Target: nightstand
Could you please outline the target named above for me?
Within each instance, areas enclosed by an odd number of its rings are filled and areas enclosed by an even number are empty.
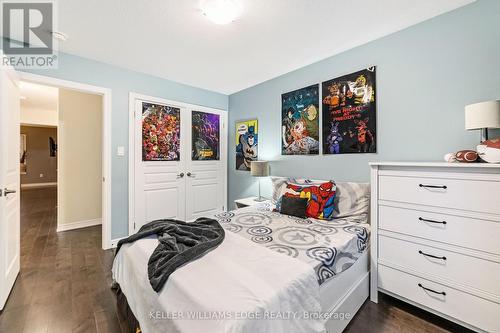
[[[255,205],[259,203],[259,202],[254,200],[254,199],[258,198],[254,196],[252,197],[237,199],[234,202],[236,209],[242,208]]]

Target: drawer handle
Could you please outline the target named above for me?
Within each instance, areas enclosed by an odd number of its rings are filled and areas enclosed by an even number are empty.
[[[419,220],[424,222],[435,223],[440,224],[444,224],[444,225],[448,223],[445,221],[434,221],[436,220],[425,219],[421,217],[419,217]]]
[[[418,286],[425,290],[436,294],[440,294],[444,296],[446,296],[446,292],[442,291],[443,292],[439,292],[429,288],[425,287],[420,283],[418,283]]]
[[[428,254],[420,250],[419,249],[419,254],[429,257],[437,259],[446,260],[448,259],[444,256],[437,256],[430,254]]]
[[[433,185],[419,184],[419,187],[428,188],[434,188],[447,189],[447,186],[445,185]]]

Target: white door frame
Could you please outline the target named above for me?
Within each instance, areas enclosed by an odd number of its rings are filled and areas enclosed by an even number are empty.
[[[111,97],[111,89],[81,83],[77,82],[59,79],[47,76],[38,75],[19,71],[20,80],[40,84],[73,90],[93,94],[101,95],[103,99],[102,111],[103,123],[102,162],[102,174],[103,178],[102,187],[102,249],[108,249],[112,247],[111,232],[111,192],[111,115],[112,110]]]
[[[135,151],[134,147],[135,143],[135,139],[133,134],[135,130],[135,105],[136,100],[142,100],[160,104],[164,104],[194,110],[208,112],[215,110],[221,112],[223,119],[223,124],[221,132],[225,139],[221,147],[222,150],[227,152],[228,142],[228,124],[227,110],[226,110],[171,100],[155,97],[133,92],[129,92],[129,99],[129,172],[128,190],[129,194],[129,235],[134,234],[135,200]],[[224,166],[225,183],[224,186],[224,206],[227,207],[227,157]],[[192,150],[190,146],[188,150]]]

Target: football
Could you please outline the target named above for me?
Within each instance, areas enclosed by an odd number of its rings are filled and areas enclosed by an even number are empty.
[[[475,162],[478,158],[478,154],[476,151],[470,150],[462,150],[455,153],[455,157],[458,162],[464,163],[468,163]]]

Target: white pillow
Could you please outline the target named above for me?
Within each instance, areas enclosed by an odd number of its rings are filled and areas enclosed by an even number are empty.
[[[337,192],[335,199],[335,210],[333,214],[333,218],[339,218],[356,215],[368,214],[369,210],[370,194],[370,183],[345,182],[336,183]]]
[[[281,177],[271,176],[272,190],[272,201],[275,205],[284,193],[285,193],[286,189],[288,183],[299,184],[304,184],[316,185],[314,184],[320,185],[331,180],[314,180],[303,178],[297,178]]]

